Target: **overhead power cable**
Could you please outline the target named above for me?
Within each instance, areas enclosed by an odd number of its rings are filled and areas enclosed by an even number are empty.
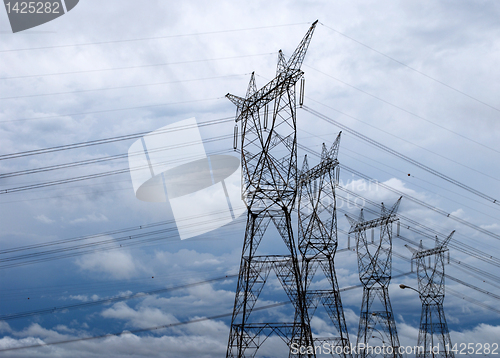
[[[129,334],[133,334],[147,332],[169,328],[171,328],[194,323],[218,319],[233,316],[232,312],[212,316],[173,323],[165,325],[146,328],[141,329],[131,330],[97,336],[93,336],[53,342],[9,348],[0,349],[0,352],[8,351],[12,351],[31,348],[43,347],[51,345],[58,345],[68,343],[98,339]],[[254,308],[252,311],[261,311],[286,305],[290,303],[290,301],[286,301]]]
[[[473,298],[469,297],[465,295],[461,292],[456,291],[448,287],[447,286],[446,291],[459,298],[467,301],[481,307],[497,313],[500,314],[500,309],[490,306],[486,304],[482,301],[477,300]]]
[[[85,73],[102,72],[110,71],[127,70],[140,68],[155,67],[175,65],[182,64],[204,62],[226,60],[249,57],[253,57],[271,55],[277,55],[273,52],[271,53],[267,53],[244,55],[224,57],[208,59],[204,59],[181,61],[154,64],[138,65],[134,66],[118,67],[99,69],[84,70],[65,72],[48,73],[44,74],[23,75],[19,76],[7,77],[0,78],[0,80],[9,80],[14,79],[29,78],[33,77],[37,78],[50,76],[54,76]]]
[[[483,101],[464,92],[441,81],[435,78],[428,75],[423,72],[412,67],[396,59],[361,42],[335,29],[320,22],[319,23],[323,26],[346,38],[359,44],[366,48],[383,56],[397,63],[402,66],[407,68],[427,78],[448,88],[469,98],[477,102],[497,111],[500,111],[499,109]]]
[[[455,291],[448,287],[446,287],[446,291],[459,298],[467,301],[485,309],[489,310],[498,314],[500,314],[500,309],[488,305],[483,302],[470,297],[463,294],[463,293]],[[415,272],[411,272],[411,274],[416,274]],[[397,270],[393,268],[393,270],[398,271],[400,270]]]
[[[304,105],[301,107],[309,113],[331,124],[333,124],[345,131],[363,140],[372,145],[408,162],[444,180],[461,188],[474,194],[495,204],[500,205],[500,203],[494,198],[468,186],[429,167],[378,142],[346,126],[323,114]]]
[[[488,253],[482,251],[463,242],[458,242],[458,244],[455,239],[448,243],[448,246],[453,248],[475,258],[477,258],[485,262],[495,266],[500,267],[500,259]],[[407,222],[408,222],[414,226],[404,225],[403,227],[418,234],[434,240],[434,235],[444,238],[448,237],[447,236],[417,221],[403,215],[399,212],[398,217]],[[378,208],[382,208],[380,204],[373,201],[344,187],[339,186],[338,189],[343,191],[350,195],[357,197],[370,204]],[[339,196],[340,197],[347,202],[357,205],[354,201],[352,201],[347,198]],[[417,227],[418,227],[426,231],[423,231],[415,228]],[[364,209],[368,211],[372,211],[368,208]],[[459,232],[457,235],[461,235]]]
[[[63,311],[64,310],[68,310],[84,308],[98,305],[115,303],[138,298],[142,298],[148,296],[177,290],[184,289],[215,282],[233,278],[239,275],[234,274],[191,283],[143,292],[139,292],[132,294],[122,296],[118,296],[94,301],[56,307],[42,309],[4,315],[0,315],[0,321],[7,321],[17,319],[24,318],[46,314],[50,314]]]
[[[169,328],[205,321],[233,316],[233,312],[213,316],[183,321],[165,325],[133,330],[124,331],[120,332],[102,335],[65,340],[40,344],[29,345],[25,346],[0,349],[0,352],[8,351],[12,351],[31,348],[43,347],[51,345],[57,345],[82,341],[85,341],[123,335],[126,334],[133,334],[147,332]],[[284,301],[255,308],[251,311],[261,311],[283,306],[291,303],[291,301]],[[361,287],[361,284],[339,289],[340,293],[349,290]],[[401,277],[410,274],[412,272],[407,272],[393,277]]]
[[[84,115],[113,112],[124,111],[139,109],[144,109],[158,107],[191,103],[211,101],[216,100],[222,99],[225,97],[216,97],[214,98],[210,98],[194,100],[174,102],[155,104],[146,105],[131,107],[126,107],[111,109],[98,110],[86,112],[72,113],[56,115],[36,117],[7,120],[0,121],[0,123],[19,122],[35,120],[46,119]]]
[[[400,191],[390,186],[385,184],[378,181],[375,181],[371,178],[343,164],[339,164],[340,168],[341,168],[359,177],[369,181],[374,181],[378,185],[384,188],[408,199],[422,206],[440,214],[463,224],[475,230],[483,233],[496,239],[500,240],[500,236],[490,231],[471,223],[443,210],[435,207],[414,197]],[[317,156],[321,156],[319,154],[307,147],[303,145],[298,144],[298,147],[307,152]]]
[[[79,148],[97,145],[104,144],[133,139],[136,139],[152,132],[148,131],[146,132],[141,132],[118,136],[101,139],[58,146],[14,153],[0,155],[0,160],[5,160],[34,155],[50,153],[59,151]],[[234,117],[227,117],[198,123],[197,126],[193,125],[180,126],[178,127],[154,131],[154,135],[167,133],[185,129],[201,127],[234,121]]]
[[[319,70],[309,66],[305,65],[307,67],[325,76],[333,79],[360,92],[378,100],[402,111],[415,117],[425,121],[433,125],[449,132],[483,147],[490,150],[495,152],[500,153],[500,151],[477,141],[464,135],[454,131],[439,124],[421,116],[415,113],[404,108],[394,104],[384,99],[365,91],[365,90],[359,88],[339,79],[331,75]],[[316,102],[321,104],[320,102],[314,101]],[[385,133],[389,133],[384,131]]]
[[[149,163],[142,166],[138,166],[131,168],[127,168],[92,174],[69,178],[56,180],[51,181],[47,182],[38,183],[4,189],[0,189],[0,195],[35,189],[43,188],[58,185],[65,184],[104,177],[115,175],[128,173],[139,170],[148,169],[152,167],[156,167],[175,162],[180,161],[180,159],[175,160],[169,160],[162,162],[155,163],[154,165],[149,164]],[[225,153],[229,151],[220,151],[216,154]],[[232,135],[225,137],[232,137]],[[187,156],[182,159],[188,158]]]
[[[51,261],[66,258],[105,251],[116,250],[141,244],[143,248],[146,243],[158,242],[159,241],[178,242],[179,240],[177,225],[163,229],[119,237],[111,239],[105,239],[95,242],[90,242],[69,246],[64,246],[53,249],[47,249],[44,251],[40,251],[3,258],[0,261],[0,269],[4,269],[36,263]],[[221,214],[219,212],[213,212],[210,214],[198,215],[184,219],[189,220],[197,218],[205,218],[205,220],[199,220],[194,224],[190,224],[189,230],[196,230],[196,226],[212,224],[212,226],[207,226],[206,228],[216,229],[220,227],[219,222],[226,220],[223,218],[214,219],[212,215]],[[226,229],[229,227],[233,228],[240,224],[242,220],[236,219],[225,225]],[[202,241],[207,239],[200,236],[200,238],[193,238],[189,241],[199,240]],[[183,225],[183,219],[174,221],[179,225]],[[231,230],[225,232],[230,235]]]
[[[480,269],[465,262],[456,259],[452,257],[448,257],[449,260],[453,266],[469,274],[481,279],[485,284],[484,278],[495,281],[500,283],[500,277],[490,272]],[[396,238],[400,239],[417,247],[421,244],[420,243],[405,237],[400,234]],[[487,282],[491,285],[493,285],[499,289],[500,287],[490,282]],[[432,247],[427,247],[424,245],[422,245],[424,249],[429,249]],[[468,256],[474,256],[469,253]]]
[[[446,278],[456,282],[462,285],[472,289],[483,294],[487,295],[492,298],[498,300],[500,300],[500,296],[471,284],[464,281],[456,278],[448,274],[444,273],[444,275]],[[393,250],[392,249],[392,254],[406,261],[411,262],[412,259]],[[384,251],[388,250],[386,249],[381,247],[380,249]],[[442,272],[438,271],[436,271],[437,273],[442,274]]]
[[[132,152],[91,159],[48,166],[0,174],[0,179],[15,177],[61,169],[65,169],[85,165],[96,164],[113,160],[130,158],[136,156],[144,154],[140,152]],[[181,145],[173,145],[156,148],[152,150],[148,150],[148,153],[160,152],[166,150],[192,145],[195,141],[191,142],[185,143]],[[197,158],[195,155],[190,157],[184,157],[165,161],[151,166],[154,167],[160,165],[170,164],[189,159],[190,158]],[[203,140],[203,143],[207,143],[232,138],[234,135],[223,135],[216,137],[211,137]],[[233,152],[230,149],[207,153],[208,155],[213,155]],[[133,167],[135,168],[130,168],[130,170],[142,169],[144,167]],[[109,172],[109,175],[113,175],[113,172]]]
[[[47,46],[32,48],[9,49],[5,50],[0,50],[0,53],[23,51],[29,51],[49,49],[63,48],[70,47],[76,47],[96,45],[100,45],[116,43],[122,43],[144,41],[165,39],[172,38],[186,37],[207,35],[224,33],[248,31],[265,29],[283,27],[287,27],[308,24],[311,22],[301,22],[303,23],[286,24],[280,25],[262,26],[258,27],[237,29],[212,31],[187,34],[168,35],[164,36],[149,37],[132,39],[115,40],[96,42],[73,44],[61,45]]]
[[[450,260],[454,266],[460,269],[469,274],[481,279],[482,281],[491,285],[495,287],[500,288],[497,284],[496,284],[488,280],[492,280],[496,282],[500,282],[500,276],[494,275],[494,274],[480,269],[476,267],[450,257]],[[412,245],[419,246],[419,244],[412,240],[408,239],[399,234],[398,233],[397,238],[412,244]],[[355,202],[336,194],[336,197],[351,204],[359,207]],[[363,207],[364,210],[372,213],[378,215],[379,213],[374,210],[367,207]],[[351,214],[346,211],[337,207],[338,211],[345,214]],[[468,252],[464,252],[469,256],[475,257],[477,256]],[[450,247],[459,246],[461,243],[452,245],[451,246],[449,242],[448,246]],[[348,233],[338,228],[338,231],[349,235]],[[405,218],[398,214],[399,219],[403,219]],[[433,236],[427,235],[431,238]],[[419,230],[413,230],[417,232]]]
[[[152,83],[141,84],[127,85],[113,87],[90,89],[85,89],[72,91],[45,93],[34,94],[18,96],[0,97],[0,100],[6,100],[37,97],[50,96],[85,93],[92,92],[113,90],[143,87],[156,86],[170,84],[190,82],[209,80],[247,75],[248,74],[234,74],[228,75],[216,76],[204,78],[188,79],[172,81],[168,81]]]

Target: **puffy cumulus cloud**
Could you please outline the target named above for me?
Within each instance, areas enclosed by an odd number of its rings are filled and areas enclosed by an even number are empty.
[[[84,302],[93,301],[95,301],[99,299],[99,296],[95,294],[91,295],[71,295],[70,294],[69,299],[76,300]],[[65,298],[63,299],[68,299],[66,298]]]
[[[465,347],[465,352],[469,344],[473,345],[475,354],[466,354],[471,357],[484,357],[484,348],[485,344],[489,344],[490,350],[493,344],[499,344],[498,339],[500,335],[500,326],[494,326],[486,324],[479,324],[471,329],[462,331],[450,331],[450,336],[453,347],[456,344],[459,351]],[[418,337],[419,330],[417,326],[412,326],[398,321],[397,326],[399,341],[402,346],[416,346]],[[480,347],[483,348],[481,353],[477,354]]]
[[[76,263],[79,268],[84,271],[89,271],[95,273],[101,273],[106,274],[118,279],[124,279],[134,277],[140,272],[140,268],[134,259],[131,253],[127,251],[109,251],[107,252],[100,252],[89,254],[77,259]]]
[[[217,255],[213,253],[205,252],[199,252],[195,250],[181,249],[176,252],[162,251],[156,250],[153,257],[143,258],[143,266],[151,267],[151,270],[158,271],[178,272],[180,275],[184,276],[190,272],[220,274],[224,274],[236,267],[239,267],[239,257],[240,253],[233,253]]]
[[[459,331],[451,331],[451,335],[452,343],[480,343],[484,344],[487,343],[491,344],[496,343],[500,345],[499,339],[500,335],[500,326],[494,326],[486,324],[480,324],[469,330]],[[500,353],[500,348],[496,351]]]
[[[113,305],[113,307],[107,309],[102,312],[101,315],[106,318],[112,318],[127,321],[129,326],[143,328],[165,325],[178,322],[172,314],[167,313],[157,308],[145,307],[141,307],[136,311],[123,302],[120,302]]]
[[[196,285],[175,293],[168,297],[148,296],[138,303],[135,309],[159,310],[163,312],[175,312],[177,316],[189,317],[195,315],[216,315],[222,312],[232,312],[234,301],[234,291],[230,291],[221,289],[215,289],[209,284],[202,285]],[[261,304],[266,304],[266,301],[262,301]],[[129,324],[134,324],[129,319]]]
[[[227,336],[224,340],[202,335],[191,335],[173,336],[167,335],[159,336],[140,336],[123,331],[123,334],[102,339],[79,341],[67,344],[34,348],[23,350],[2,352],[10,357],[74,357],[81,358],[90,357],[94,358],[103,357],[115,358],[124,357],[217,357],[225,355]],[[0,340],[0,355],[2,349],[10,348],[23,345],[44,344],[45,339],[35,338],[14,339],[10,337],[5,337]],[[66,339],[77,339],[82,337],[73,336]],[[211,328],[207,324],[206,328]]]
[[[223,0],[216,6],[209,2],[184,2],[172,8],[165,2],[152,2],[145,8],[130,0],[121,0],[119,8],[112,2],[82,2],[69,14],[30,33],[10,35],[7,21],[3,21],[1,77],[36,76],[9,80],[9,86],[1,86],[0,137],[5,154],[152,130],[195,114],[201,121],[234,116],[234,107],[226,99],[209,100],[229,92],[244,95],[249,77],[240,75],[256,69],[260,85],[275,74],[277,49],[290,56],[308,26],[304,24],[324,15],[320,22],[339,31],[318,25],[303,67],[307,75],[308,98],[328,104],[366,123],[309,103],[326,115],[340,116],[339,121],[409,156],[496,196],[499,184],[485,177],[478,181],[475,173],[434,154],[423,151],[422,147],[497,177],[496,153],[413,116],[408,111],[497,149],[498,112],[416,73],[358,43],[361,42],[500,109],[498,93],[499,4],[493,2],[471,3],[425,2],[394,2],[382,8],[379,1],[317,2],[256,1],[243,8],[235,1]],[[134,197],[129,178],[109,177],[54,187],[54,191],[26,191],[13,198],[3,216],[5,230],[21,233],[3,243],[18,245],[20,236],[41,243],[60,238],[98,232],[168,219],[167,207],[140,202]],[[142,271],[169,272],[179,281],[238,268],[240,252],[220,256],[213,247],[206,253],[189,250],[158,251],[149,257],[140,250],[91,254],[77,260],[78,272],[70,272],[67,279],[53,274],[57,280],[79,284],[80,277],[95,279],[105,276],[125,280]],[[216,341],[202,331],[190,338],[125,336],[34,350],[36,356],[166,356],[223,356],[228,335]],[[430,184],[447,185],[436,181],[418,168],[407,166],[345,134],[340,147],[340,161],[407,194],[437,206],[445,200],[411,185],[420,177],[431,182],[417,184],[443,195],[443,189]],[[218,304],[232,310],[233,292],[198,286],[167,298],[147,298],[130,310],[152,314],[172,306],[186,314],[199,316],[216,310]],[[129,141],[55,153],[1,164],[3,173],[126,153]],[[338,129],[299,110],[297,123],[311,134],[299,136],[299,144],[317,149],[322,140],[330,144]],[[127,164],[110,161],[61,171],[44,172],[29,179],[36,183],[120,169]],[[419,222],[448,234],[455,226],[404,199],[400,212]],[[337,270],[342,288],[358,283],[355,255],[337,254]],[[357,328],[361,289],[342,293],[346,315],[349,327]],[[398,195],[356,181],[354,190],[377,202],[394,203]],[[478,317],[470,303],[455,302],[457,322],[478,323]],[[133,327],[137,314],[113,305],[115,318]],[[467,218],[498,232],[494,219],[488,221],[467,209]],[[210,127],[208,138],[232,133],[232,123]],[[231,149],[232,139],[211,142],[213,151]],[[272,338],[261,354],[278,356],[271,346],[278,346],[281,340]],[[63,45],[56,50],[16,51],[12,49],[39,47]],[[88,46],[70,46],[79,43],[115,41],[125,41]],[[417,144],[420,148],[387,135],[385,131]],[[283,293],[280,283],[271,279],[268,285]],[[65,229],[50,224],[53,219],[69,224]],[[17,279],[28,282],[33,276],[29,270]],[[470,235],[476,248],[487,241]],[[456,212],[463,206],[450,203],[447,212]],[[350,150],[364,153],[357,157],[344,157]],[[409,297],[393,295],[393,305]],[[419,312],[418,298],[413,298],[413,312]],[[12,356],[28,356],[30,351],[12,352]],[[376,168],[364,166],[356,158],[373,163]],[[227,30],[259,27],[259,29],[233,32]],[[180,105],[156,106],[169,102],[186,102]],[[466,197],[451,196],[462,204]],[[204,32],[199,36],[174,36]],[[348,225],[339,214],[339,225]],[[147,41],[126,40],[157,37]],[[221,61],[198,61],[226,57]],[[68,75],[41,76],[60,72]],[[61,116],[56,118],[33,119],[46,116]],[[2,178],[2,185],[14,184]],[[74,91],[63,95],[44,95]],[[315,69],[340,79],[325,76]],[[416,332],[408,328],[408,337]],[[349,212],[359,214],[359,207]],[[14,338],[5,337],[2,344]]]
[[[11,330],[10,326],[7,322],[3,321],[0,321],[0,332],[10,332]]]

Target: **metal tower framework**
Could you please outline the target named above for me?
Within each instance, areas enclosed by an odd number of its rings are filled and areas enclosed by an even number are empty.
[[[360,314],[357,342],[358,349],[362,344],[366,347],[385,346],[382,356],[387,357],[403,357],[399,352],[399,342],[393,313],[389,297],[388,288],[391,279],[392,265],[392,223],[398,220],[396,213],[402,198],[400,198],[391,209],[387,209],[382,202],[381,217],[365,222],[362,208],[358,220],[354,219],[346,215],[351,225],[350,233],[354,233],[356,237],[356,245],[358,261],[358,267],[360,280],[363,286],[363,296]],[[377,356],[377,352],[366,348],[357,352],[360,358]],[[380,237],[376,244],[374,240],[373,231],[375,227],[380,227]],[[375,311],[372,307],[375,299],[379,300],[381,309]],[[367,229],[372,229],[372,242],[368,242],[366,233]],[[379,342],[370,344],[371,338],[379,338]],[[375,329],[380,337],[371,335]],[[372,245],[372,251],[369,250]]]
[[[405,245],[413,254],[412,259],[412,264],[415,260],[417,267],[418,287],[419,294],[422,304],[422,308],[418,341],[418,346],[423,347],[423,351],[419,351],[415,357],[420,358],[436,357],[451,358],[455,357],[452,348],[451,341],[445,316],[443,306],[445,294],[444,271],[445,260],[444,253],[448,251],[447,244],[451,239],[455,231],[453,231],[441,244],[436,237],[436,243],[435,248],[424,250],[421,243],[419,250],[413,248]],[[435,352],[431,347],[435,347],[439,345],[439,351]]]
[[[316,347],[319,340],[328,342],[331,348],[342,347],[335,352],[342,351],[341,357],[350,357],[350,344],[334,264],[334,259],[338,244],[335,191],[335,187],[338,183],[339,169],[337,157],[339,148],[341,132],[329,151],[323,143],[323,147],[320,163],[309,170],[307,155],[304,160],[299,182],[299,206],[298,210],[299,232],[299,249],[302,256],[302,271],[306,301],[309,316],[311,320],[320,302],[326,311],[338,332],[338,337],[314,338]],[[325,290],[310,290],[310,286],[319,267],[330,283],[331,287]]]
[[[291,216],[297,196],[298,184],[296,127],[296,99],[295,84],[304,75],[300,69],[317,23],[315,21],[287,62],[280,50],[278,61],[276,77],[258,91],[253,73],[245,98],[229,94],[225,95],[237,106],[236,121],[241,129],[242,196],[247,207],[247,221],[227,351],[227,357],[254,357],[261,344],[273,333],[277,334],[290,346],[294,343],[305,347],[313,345],[296,241],[293,236]],[[271,270],[275,271],[277,276],[295,309],[294,321],[287,323],[251,322],[251,314]],[[271,221],[275,225],[288,250],[287,255],[257,256],[256,251]]]

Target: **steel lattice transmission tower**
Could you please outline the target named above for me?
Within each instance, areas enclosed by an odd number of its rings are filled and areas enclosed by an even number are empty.
[[[350,233],[354,233],[356,237],[356,245],[358,261],[358,267],[360,280],[363,286],[363,295],[357,341],[357,345],[386,346],[384,357],[403,357],[399,352],[399,342],[393,313],[389,297],[388,288],[391,279],[392,265],[392,223],[397,220],[396,214],[401,198],[388,210],[382,202],[381,217],[365,222],[362,208],[358,220],[354,219],[346,215],[351,225]],[[358,351],[359,358],[371,357],[378,355],[368,349]],[[375,227],[380,227],[380,237],[375,243],[374,236]],[[372,235],[371,244],[367,239],[366,231],[372,228]],[[371,335],[375,332],[379,333],[380,337]],[[376,298],[378,304],[373,306]],[[372,344],[369,343],[373,337]],[[375,338],[380,339],[375,342]]]
[[[417,358],[438,357],[450,358],[454,357],[449,333],[444,312],[443,305],[445,294],[444,271],[445,260],[444,253],[448,250],[447,245],[451,239],[455,231],[453,231],[441,244],[436,237],[436,243],[435,248],[424,250],[421,243],[419,250],[404,245],[413,253],[412,260],[416,261],[417,268],[418,286],[419,295],[422,303],[422,308],[420,326],[417,346],[423,347],[423,351],[419,351],[416,356]],[[432,351],[431,347],[435,347],[439,345],[439,352]]]
[[[338,244],[335,190],[338,181],[339,169],[337,157],[339,148],[341,132],[329,151],[323,143],[320,163],[309,170],[307,155],[304,159],[302,170],[300,174],[298,219],[299,223],[299,249],[302,256],[302,272],[308,312],[311,319],[320,302],[338,331],[338,337],[318,338],[314,341],[328,342],[331,347],[342,347],[342,357],[350,357],[350,344],[334,264],[334,259]],[[331,286],[329,289],[323,290],[309,288],[318,269],[323,272]]]
[[[300,68],[306,53],[317,22],[315,21],[287,62],[281,50],[279,54],[276,77],[258,91],[253,73],[245,98],[229,94],[225,95],[237,106],[236,121],[241,126],[242,195],[247,207],[247,221],[227,351],[227,357],[253,357],[264,340],[273,333],[278,334],[289,346],[293,343],[305,346],[313,345],[296,241],[293,236],[291,217],[297,195],[298,176],[297,165],[296,108],[295,84],[304,75]],[[287,323],[273,323],[251,322],[251,314],[271,270],[274,270],[295,309],[294,321]],[[287,248],[287,255],[257,256],[256,251],[271,221],[275,225]]]

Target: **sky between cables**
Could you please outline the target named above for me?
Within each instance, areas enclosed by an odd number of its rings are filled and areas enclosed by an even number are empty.
[[[0,121],[35,118],[40,119],[0,123],[1,153],[13,153],[154,130],[173,121],[195,116],[202,122],[215,118],[228,118],[228,123],[203,128],[202,138],[213,138],[206,151],[213,153],[231,147],[233,106],[221,96],[227,93],[243,94],[248,80],[242,76],[220,77],[256,71],[266,77],[272,77],[276,66],[274,53],[280,48],[289,55],[307,27],[304,23],[316,19],[317,2],[301,6],[301,16],[287,16],[299,5],[291,4],[284,11],[276,12],[283,4],[267,3],[267,10],[250,19],[248,14],[257,12],[250,6],[245,12],[246,21],[235,12],[227,14],[235,5],[228,2],[215,13],[203,3],[189,12],[201,14],[196,18],[184,18],[174,7],[167,13],[159,11],[149,13],[147,22],[138,27],[130,14],[115,8],[116,21],[112,23],[98,15],[91,26],[72,25],[59,34],[28,34],[19,41],[6,37],[0,46],[1,51],[42,47],[47,49],[0,52],[4,65],[0,72],[4,88],[0,97],[21,97],[1,100]],[[321,110],[327,116],[471,187],[496,198],[496,169],[486,164],[496,148],[492,130],[484,130],[483,114],[492,120],[491,109],[323,26],[319,25],[304,64],[347,83],[350,87],[306,67],[307,84],[306,91],[309,97],[423,147],[490,176],[484,176],[396,139],[392,142],[388,135],[335,115],[329,107]],[[479,28],[472,8],[460,15],[455,12],[465,4],[449,9],[450,17],[439,17],[438,4],[421,19],[405,11],[413,5],[405,2],[405,10],[395,14],[393,6],[382,13],[364,3],[371,16],[336,9],[341,3],[323,3],[321,22],[394,59],[494,107],[500,107],[489,93],[494,93],[495,69],[484,71],[491,56],[469,41],[479,32],[485,48],[494,49],[487,41],[493,38],[483,17]],[[170,218],[163,208],[147,206],[137,201],[125,174],[60,185],[1,196],[3,214],[2,237],[11,248],[52,242],[61,239],[164,221]],[[489,210],[488,206],[496,206],[461,189],[453,188],[399,159],[393,160],[380,149],[373,150],[350,134],[344,133],[341,146],[341,162],[369,178],[375,178],[449,213],[462,209],[460,217],[493,232],[497,209]],[[0,173],[13,176],[1,178],[2,188],[12,188],[127,168],[125,154],[130,140],[117,142],[0,161]],[[228,227],[228,238],[221,246],[212,236],[194,243],[155,245],[141,249],[140,245],[108,252],[130,252],[131,264],[151,270],[155,267],[171,273],[171,266],[158,266],[153,252],[172,252],[166,257],[191,272],[208,270],[211,266],[182,266],[189,258],[176,253],[182,247],[192,249],[193,262],[212,261],[225,266],[229,256],[219,256],[214,252],[241,252],[241,234]],[[60,264],[52,261],[2,270],[31,286],[30,282],[45,282],[48,286],[78,284],[85,276],[98,281],[105,275],[113,283],[125,285],[126,281],[99,270],[75,265],[83,260],[76,257],[61,261],[66,269],[56,271]],[[455,228],[453,222],[407,201],[401,213],[408,219],[400,221],[415,231],[405,229],[405,238],[418,241],[419,235],[430,244],[434,233],[416,224],[422,224],[444,235]],[[460,246],[466,253],[450,247],[456,260],[463,261],[475,268],[468,271],[481,277],[493,261],[486,258],[488,244],[496,246],[495,240],[465,227],[456,238],[472,247]],[[326,137],[337,128],[305,112],[298,111],[299,127]],[[397,194],[381,189],[379,195],[348,188],[375,203],[390,201]],[[275,23],[303,25],[245,31],[214,33],[222,29],[255,28]],[[319,139],[299,134],[299,144],[316,150]],[[458,270],[461,264],[452,264],[448,273],[455,278],[458,273],[468,276],[465,282],[475,283],[477,278]],[[136,328],[132,322],[107,319],[105,323],[116,323],[117,331]],[[484,147],[424,121],[410,112],[489,147]],[[23,303],[9,306],[10,312],[23,312],[32,309]],[[154,39],[164,35],[206,33],[206,35]],[[50,250],[56,246],[22,251],[17,254]],[[477,152],[478,159],[461,149],[461,145]],[[2,281],[20,289],[19,284],[3,276]],[[71,16],[75,19],[92,6],[82,3],[82,12]],[[353,200],[353,194],[339,191],[339,195]],[[497,285],[495,278],[484,274],[485,280]],[[476,302],[484,297],[470,289]],[[406,188],[394,181],[388,182],[392,178],[401,178]],[[41,322],[63,317],[46,315]],[[203,258],[194,251],[214,254]],[[462,36],[460,42],[452,43],[454,35]],[[141,40],[105,44],[114,40]],[[65,316],[80,319],[76,311]],[[47,283],[42,276],[60,280]],[[343,180],[352,174],[342,169]],[[439,135],[443,145],[431,141]],[[190,7],[189,2],[182,2],[178,8]],[[457,29],[450,18],[463,24]],[[136,239],[161,238],[161,234]],[[20,322],[12,332],[22,332]],[[73,272],[67,279],[60,278],[66,272]],[[451,297],[454,309],[461,305]],[[50,323],[40,323],[44,328],[51,329]],[[451,287],[458,291],[459,284],[451,283]],[[399,129],[396,119],[406,125]],[[63,18],[57,26],[69,23]],[[381,101],[358,90],[377,96]],[[475,119],[468,126],[467,117]],[[402,179],[406,172],[413,176]],[[426,10],[430,5],[418,4]],[[119,26],[126,18],[127,26]]]

